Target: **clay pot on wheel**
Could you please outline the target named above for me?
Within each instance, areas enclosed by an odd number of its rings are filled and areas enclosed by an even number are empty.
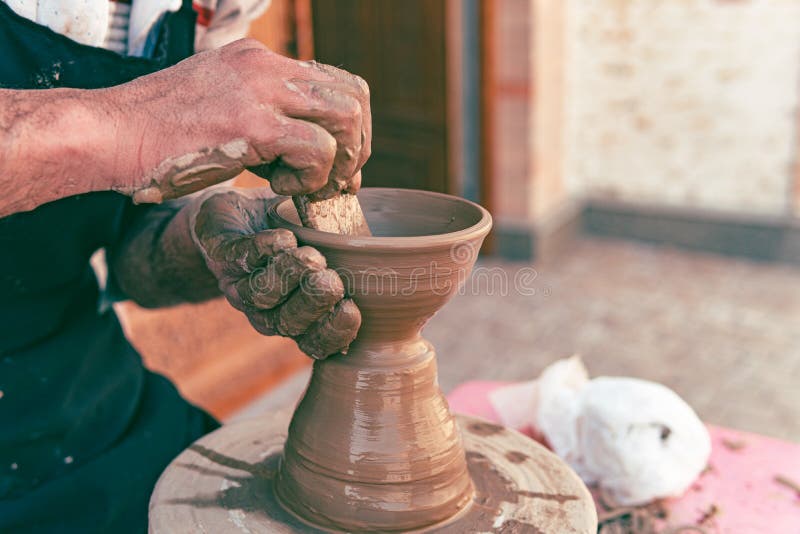
[[[472,269],[479,248],[492,223],[485,209],[465,200],[429,192],[392,189],[364,189],[358,195],[374,237],[345,236],[302,228],[291,199],[275,202],[269,214],[273,226],[293,230],[301,243],[317,247],[342,277],[347,290],[362,312],[362,326],[348,353],[316,362],[308,387],[291,420],[287,412],[270,413],[226,425],[202,438],[178,456],[160,477],[150,501],[150,533],[159,534],[178,532],[267,532],[281,534],[336,532],[419,532],[443,534],[470,532],[547,532],[595,534],[598,522],[591,495],[574,472],[559,458],[522,434],[476,418],[451,414],[437,383],[434,348],[419,335],[426,321],[456,293]]]
[[[491,226],[491,217],[484,208],[463,199],[425,191],[374,188],[362,190],[358,195],[374,237],[343,236],[301,227],[294,206],[288,199],[271,207],[270,225],[292,230],[300,243],[317,248],[342,278],[348,295],[358,304],[362,314],[362,326],[348,353],[315,362],[312,379],[292,419],[275,489],[283,505],[303,519],[320,526],[345,530],[384,530],[403,531],[425,527],[451,518],[471,501],[473,490],[458,429],[438,386],[434,348],[419,333],[429,318],[457,292],[471,271],[481,245]]]

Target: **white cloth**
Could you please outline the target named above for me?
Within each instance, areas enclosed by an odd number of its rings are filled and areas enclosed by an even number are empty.
[[[212,11],[210,23],[207,27],[201,24],[197,25],[195,35],[195,48],[196,52],[217,48],[244,37],[248,34],[250,22],[260,16],[270,4],[271,0],[194,0],[195,8],[201,7]]]
[[[113,0],[109,2],[109,29],[103,43],[102,47],[115,52],[121,55],[126,55],[128,50],[128,36],[131,5],[127,3],[118,2]]]
[[[92,46],[101,46],[105,39],[109,25],[109,0],[4,0],[16,13],[22,16],[47,27],[80,43]]]
[[[591,380],[579,356],[558,361],[546,368],[537,380],[498,389],[490,394],[490,402],[504,424],[517,428],[532,427],[544,436],[556,454],[569,463],[587,484],[598,484],[610,493],[615,502],[621,505],[638,505],[657,498],[681,495],[706,467],[711,449],[710,434],[690,406],[671,390],[660,384],[639,379],[622,377],[598,377]]]
[[[151,32],[158,29],[158,24],[163,16],[169,11],[174,12],[179,10],[181,6],[181,0],[132,0],[131,13],[128,34],[128,55],[146,57],[150,55],[151,50],[147,49],[148,37]]]
[[[161,20],[167,12],[174,12],[180,9],[182,0],[133,0],[127,22],[127,39],[122,39],[119,33],[123,19],[119,18],[118,8],[113,1],[105,0],[0,0],[4,2],[19,15],[45,26],[82,44],[109,49],[132,56],[147,57],[151,54],[152,34],[157,31]],[[199,14],[195,35],[196,52],[218,47],[246,36],[251,21],[259,16],[269,6],[270,0],[195,0],[193,6]],[[122,43],[127,43],[126,50],[121,50]]]

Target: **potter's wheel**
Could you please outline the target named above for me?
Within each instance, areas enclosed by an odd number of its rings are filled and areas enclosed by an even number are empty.
[[[149,516],[151,534],[200,533],[264,533],[277,534],[326,532],[305,524],[283,509],[274,496],[273,482],[283,447],[291,414],[284,412],[230,424],[200,439],[172,462],[160,478],[151,498]],[[451,533],[487,532],[562,534],[596,532],[597,520],[592,499],[582,482],[559,458],[532,440],[514,431],[471,417],[456,415],[467,456],[469,471],[476,489],[476,494],[469,507],[448,522],[427,528],[424,532]]]
[[[286,198],[273,203],[268,210],[270,227],[290,230],[301,244],[315,247],[342,278],[346,293],[357,305],[363,318],[357,339],[351,344],[346,357],[333,356],[316,362],[309,384],[293,415],[290,433],[288,412],[228,425],[200,439],[171,463],[157,484],[150,505],[150,533],[307,533],[324,532],[295,517],[346,530],[471,533],[486,532],[557,534],[596,532],[596,515],[590,494],[577,476],[554,455],[523,435],[483,421],[452,415],[437,382],[435,350],[420,334],[425,323],[451,298],[467,279],[491,225],[491,215],[482,207],[461,198],[430,192],[401,189],[365,188],[358,197],[374,235],[370,237],[340,235],[302,227],[293,203]]]

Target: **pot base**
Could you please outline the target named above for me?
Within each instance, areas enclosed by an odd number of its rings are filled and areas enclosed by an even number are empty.
[[[290,513],[278,502],[274,490],[274,479],[283,449],[291,414],[287,411],[229,424],[200,439],[173,460],[161,476],[152,495],[149,508],[149,533],[154,534],[183,532],[304,534],[330,532],[307,524]],[[596,533],[597,519],[592,498],[583,483],[563,461],[542,446],[520,433],[479,419],[456,414],[466,453],[469,472],[477,492],[469,506],[445,523],[430,526],[416,532],[438,533],[491,532]]]

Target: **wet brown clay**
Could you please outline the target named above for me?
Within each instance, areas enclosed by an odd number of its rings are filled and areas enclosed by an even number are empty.
[[[348,235],[370,236],[371,234],[356,195],[347,193],[342,193],[332,198],[320,200],[312,200],[306,196],[293,196],[295,207],[302,222],[303,226],[327,232]]]
[[[286,200],[270,209],[270,226],[291,229],[301,244],[316,247],[343,279],[346,291],[362,311],[362,326],[346,357],[339,354],[315,363],[312,379],[292,419],[276,482],[276,492],[281,502],[297,516],[320,527],[347,530],[407,531],[437,524],[457,514],[472,500],[473,490],[458,429],[438,386],[434,348],[419,335],[426,321],[453,296],[470,272],[482,242],[492,224],[487,210],[465,200],[430,192],[386,189],[363,189],[358,196],[374,237],[338,235],[301,227],[293,202]]]

